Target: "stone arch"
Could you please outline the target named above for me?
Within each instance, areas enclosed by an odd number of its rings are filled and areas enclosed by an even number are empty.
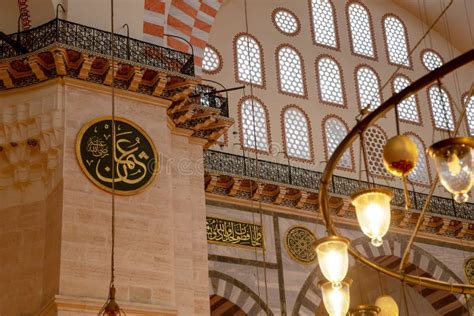
[[[211,270],[209,273],[209,296],[217,295],[232,302],[248,315],[256,315],[261,311],[265,312],[268,311],[267,316],[273,316],[274,314],[263,300],[252,290],[242,282],[222,272]]]
[[[384,244],[380,247],[376,247],[372,246],[368,238],[364,236],[351,241],[351,246],[367,258],[371,258],[379,264],[383,266],[392,266],[399,262],[407,243],[406,239],[386,235]],[[417,275],[428,277],[434,277],[443,281],[457,283],[464,283],[461,279],[443,263],[423,249],[413,244],[410,254],[410,263],[409,270],[413,271],[417,270]],[[418,293],[426,299],[440,315],[468,315],[463,303],[464,299],[461,295],[419,287],[415,287]],[[321,294],[315,282],[321,279],[322,275],[318,266],[316,266],[306,279],[297,297],[292,314],[293,315],[305,315],[315,311],[322,301]]]

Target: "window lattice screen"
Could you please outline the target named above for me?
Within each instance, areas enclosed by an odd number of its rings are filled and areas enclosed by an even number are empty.
[[[302,96],[305,96],[305,91],[302,66],[302,62],[300,56],[294,49],[290,47],[285,46],[278,49],[278,56],[279,74],[280,82],[279,82],[281,91]]]
[[[430,71],[431,71],[443,65],[443,61],[439,54],[431,50],[428,50],[423,53],[422,58],[423,65]]]
[[[369,15],[366,9],[361,5],[357,3],[353,3],[348,6],[348,12],[350,31],[352,42],[351,41],[352,49],[353,53],[369,57],[375,57],[374,45],[373,40],[371,27],[371,23]]]
[[[241,105],[241,117],[243,141],[243,146],[246,148],[255,149],[263,151],[269,151],[268,137],[266,113],[262,104],[258,101],[251,98],[246,98]]]
[[[319,58],[318,64],[318,68],[319,86],[321,97],[323,101],[340,105],[344,105],[344,100],[342,88],[342,81],[341,76],[340,69],[337,63],[332,59],[327,57]]]
[[[382,130],[375,126],[371,126],[365,131],[364,136],[365,149],[367,157],[369,173],[375,176],[389,177],[390,176],[384,167],[383,162],[383,149],[387,141],[386,137]]]
[[[403,100],[399,105],[398,103],[398,112],[399,118],[404,120],[413,122],[418,123],[420,122],[418,111],[417,102],[415,95],[413,95]],[[411,81],[407,78],[403,76],[397,76],[393,81],[393,88],[396,93],[400,92],[411,84]]]
[[[219,69],[221,62],[221,61],[217,52],[212,48],[208,46],[207,46],[204,51],[202,63],[202,69],[205,71],[210,72],[214,72]]]
[[[469,134],[472,136],[474,136],[474,96],[471,96],[468,101],[468,99],[466,95],[463,100],[467,107],[466,113],[466,117],[468,124],[469,130]]]
[[[263,85],[263,74],[262,70],[261,49],[259,45],[256,40],[251,37],[247,35],[242,35],[237,38],[236,44],[237,64],[238,78],[239,80],[245,82],[258,85]]]
[[[386,44],[388,55],[390,62],[394,64],[401,65],[409,67],[410,63],[408,56],[408,44],[405,31],[405,27],[401,21],[397,18],[393,16],[387,16],[384,20],[384,28]]]
[[[408,179],[413,182],[426,185],[430,185],[430,181],[425,152],[426,149],[422,141],[416,136],[410,134],[409,137],[414,141],[417,146],[419,155],[416,166],[413,171],[409,174]]]
[[[314,41],[319,44],[330,47],[337,48],[337,44],[336,29],[332,4],[327,0],[312,0],[312,11],[313,29]]]
[[[431,111],[434,122],[436,128],[440,129],[449,130],[454,130],[454,124],[453,115],[450,104],[449,96],[445,90],[436,86],[432,86],[429,90],[429,96],[431,107]]]
[[[274,15],[274,20],[275,24],[280,31],[286,34],[287,34],[291,35],[296,33],[297,32],[299,28],[299,24],[297,18],[290,12],[286,10],[278,10]]]
[[[358,69],[356,74],[359,100],[359,104],[361,108],[363,108],[370,104],[369,110],[372,111],[378,107],[381,103],[380,86],[379,81],[377,76],[373,70],[367,67],[362,67]]]
[[[288,156],[293,157],[309,160],[311,159],[310,141],[309,136],[308,123],[304,114],[298,109],[293,107],[289,107],[284,113],[284,129],[286,145],[286,152]]]
[[[337,147],[347,134],[348,132],[346,127],[344,123],[338,118],[330,117],[324,123],[326,147],[328,155],[328,159],[332,155]],[[338,163],[338,166],[344,168],[349,169],[353,169],[353,164],[352,162],[350,150],[346,150],[341,158]]]

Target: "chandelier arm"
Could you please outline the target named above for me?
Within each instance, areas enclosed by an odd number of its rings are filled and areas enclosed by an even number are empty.
[[[474,60],[474,49],[466,52],[420,78],[398,93],[393,95],[372,112],[356,124],[354,128],[350,131],[337,147],[327,163],[321,178],[320,186],[319,199],[320,208],[327,230],[329,236],[337,236],[335,228],[330,215],[328,203],[328,190],[332,176],[338,162],[344,153],[361,133],[362,133],[377,120],[386,114],[407,97],[415,93],[429,84]],[[455,293],[465,293],[474,295],[474,286],[462,284],[452,284],[437,280],[407,275],[403,275],[398,272],[391,271],[372,262],[360,254],[353,248],[349,246],[349,251],[353,257],[370,267],[396,279],[403,280],[410,284],[415,285],[420,284],[428,288],[440,290],[451,291]]]

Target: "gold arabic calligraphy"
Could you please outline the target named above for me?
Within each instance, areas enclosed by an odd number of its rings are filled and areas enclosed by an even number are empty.
[[[222,243],[259,248],[264,248],[263,239],[262,226],[258,225],[227,220],[211,217],[207,217],[207,237],[208,241]]]

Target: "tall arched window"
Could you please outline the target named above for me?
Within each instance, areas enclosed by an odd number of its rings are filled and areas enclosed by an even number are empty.
[[[334,152],[337,147],[347,134],[348,130],[347,124],[340,118],[332,115],[324,119],[323,125],[323,129],[325,145],[325,159],[328,160]],[[352,147],[344,153],[339,161],[337,166],[342,169],[350,170],[354,170],[353,160],[353,156]]]
[[[338,42],[336,30],[336,25],[334,7],[330,0],[311,0],[311,6],[312,30],[314,43],[336,49],[338,49]]]
[[[425,153],[426,147],[421,139],[416,135],[412,133],[407,133],[408,136],[414,141],[417,146],[419,155],[418,154],[418,159],[415,167],[408,177],[409,180],[415,183],[425,185],[430,185],[430,178],[428,166],[428,162]]]
[[[368,169],[371,175],[375,176],[384,177],[390,177],[383,164],[383,149],[387,141],[387,137],[385,133],[382,129],[377,126],[371,126],[365,131],[364,136],[365,152],[367,157]]]
[[[301,109],[293,105],[289,105],[282,112],[284,126],[283,126],[285,150],[286,154],[290,157],[306,160],[312,160],[312,150],[311,137],[308,117]]]
[[[350,30],[351,47],[354,54],[363,56],[371,58],[376,58],[376,54],[373,37],[371,21],[370,16],[368,11],[364,5],[356,1],[354,1],[347,6],[347,14],[348,22]]]
[[[388,56],[389,62],[396,65],[403,65],[401,66],[411,67],[411,63],[408,55],[409,49],[407,36],[407,32],[404,24],[400,19],[393,15],[386,15],[383,19],[383,26],[385,38],[385,43]]]
[[[241,143],[244,148],[253,149],[264,152],[269,152],[269,144],[270,142],[267,123],[268,113],[262,102],[258,98],[244,97],[240,103],[240,116],[239,114],[241,133]]]
[[[381,103],[382,98],[380,92],[380,81],[377,75],[373,69],[368,66],[363,66],[358,67],[356,71],[356,78],[357,88],[359,100],[359,104],[360,108],[364,108],[368,106],[370,111],[372,111],[378,107]]]
[[[436,84],[428,89],[428,94],[431,107],[431,113],[435,127],[438,129],[447,130],[454,130],[454,121],[449,95],[443,88],[439,88]]]
[[[234,45],[236,73],[236,77],[237,81],[251,84],[263,87],[264,85],[264,69],[262,55],[263,55],[261,46],[255,38],[249,34],[238,34],[234,39]]]
[[[406,98],[400,103],[398,105],[398,118],[409,122],[420,123],[420,120],[418,112],[418,107],[416,95],[411,95],[410,97]],[[392,83],[392,86],[395,93],[398,93],[410,85],[411,81],[407,77],[402,75],[397,75],[399,76],[395,77]]]
[[[324,55],[319,57],[316,63],[316,71],[318,79],[319,87],[319,95],[322,102],[328,103],[333,105],[344,106],[345,104],[342,80],[342,73],[340,68],[338,64],[331,56]]]
[[[281,45],[276,49],[277,61],[277,69],[280,92],[293,95],[306,97],[306,91],[304,75],[305,74],[301,56],[296,49],[288,45]]]
[[[427,49],[422,52],[421,56],[422,62],[426,69],[430,71],[432,71],[437,68],[438,68],[443,65],[444,62],[439,54],[433,50]]]
[[[463,96],[463,101],[466,107],[466,115],[467,125],[469,129],[469,135],[474,136],[474,95],[472,96],[468,99],[468,95]]]

